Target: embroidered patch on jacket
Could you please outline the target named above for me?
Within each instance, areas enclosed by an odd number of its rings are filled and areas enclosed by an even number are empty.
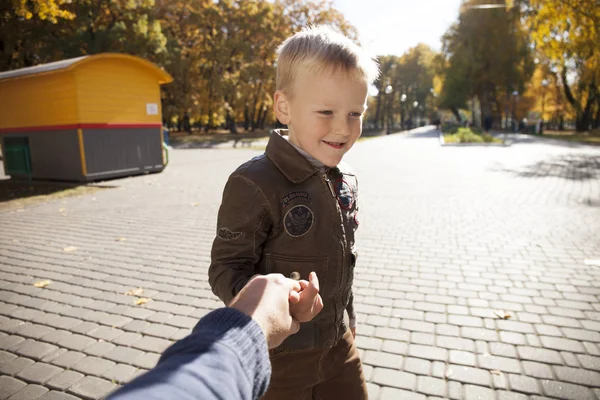
[[[312,210],[304,205],[296,205],[289,210],[285,215],[284,220],[284,228],[289,235],[293,237],[299,237],[305,235],[312,227],[314,220],[314,216]]]
[[[297,198],[303,198],[307,200],[310,200],[309,194],[307,192],[303,191],[296,191],[289,193],[281,199],[281,204],[286,205],[291,201]]]
[[[341,207],[346,210],[351,209],[354,202],[354,196],[351,188],[348,183],[343,180],[344,179],[340,179],[335,182],[335,189],[337,196],[338,201]]]
[[[226,241],[238,239],[242,234],[241,232],[233,232],[229,229],[224,227],[218,230],[218,237]]]

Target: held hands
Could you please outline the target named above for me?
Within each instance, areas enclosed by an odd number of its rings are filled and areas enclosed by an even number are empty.
[[[293,318],[299,322],[306,322],[311,321],[314,317],[320,313],[323,308],[323,302],[319,292],[319,282],[315,272],[311,272],[309,276],[309,280],[308,282],[304,280],[298,282],[300,285],[301,289],[298,294],[298,301],[290,295],[290,313]]]
[[[229,307],[235,308],[251,317],[257,322],[264,334],[269,348],[274,348],[280,345],[285,339],[299,330],[299,322],[307,322],[313,319],[323,308],[322,300],[319,294],[319,283],[316,275],[313,271],[309,277],[309,281],[296,281],[286,278],[280,274],[258,275],[254,276],[230,303]]]

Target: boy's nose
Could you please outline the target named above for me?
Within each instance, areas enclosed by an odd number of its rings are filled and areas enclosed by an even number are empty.
[[[350,134],[350,130],[348,122],[344,119],[345,120],[338,120],[335,124],[334,129],[334,133],[335,133],[342,136],[349,136]]]

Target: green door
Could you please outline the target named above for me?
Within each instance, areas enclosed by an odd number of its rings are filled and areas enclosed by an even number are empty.
[[[31,159],[30,155],[29,142],[27,137],[6,137],[4,140],[5,174],[8,175],[26,175],[30,177],[32,172],[31,165]]]

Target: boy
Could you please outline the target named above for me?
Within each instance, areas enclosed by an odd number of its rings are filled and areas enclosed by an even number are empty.
[[[378,65],[349,39],[325,26],[306,28],[285,41],[280,48],[277,69],[277,90],[274,96],[274,112],[280,122],[288,126],[289,141],[282,137],[285,131],[273,133],[264,154],[240,166],[230,177],[225,187],[217,225],[218,232],[213,245],[209,279],[213,292],[227,304],[254,274],[280,273],[287,277],[301,281],[303,288],[314,284],[314,271],[319,278],[323,309],[312,321],[301,324],[300,331],[271,352],[272,373],[271,384],[264,399],[367,399],[367,393],[362,367],[354,342],[356,319],[353,305],[352,282],[356,256],[354,235],[358,226],[357,179],[350,169],[340,161],[361,135],[363,114],[366,110],[368,86],[378,75]],[[291,315],[301,322],[309,320],[314,304],[309,304],[301,299],[300,303],[290,307]],[[344,323],[344,309],[349,313],[349,331]]]

